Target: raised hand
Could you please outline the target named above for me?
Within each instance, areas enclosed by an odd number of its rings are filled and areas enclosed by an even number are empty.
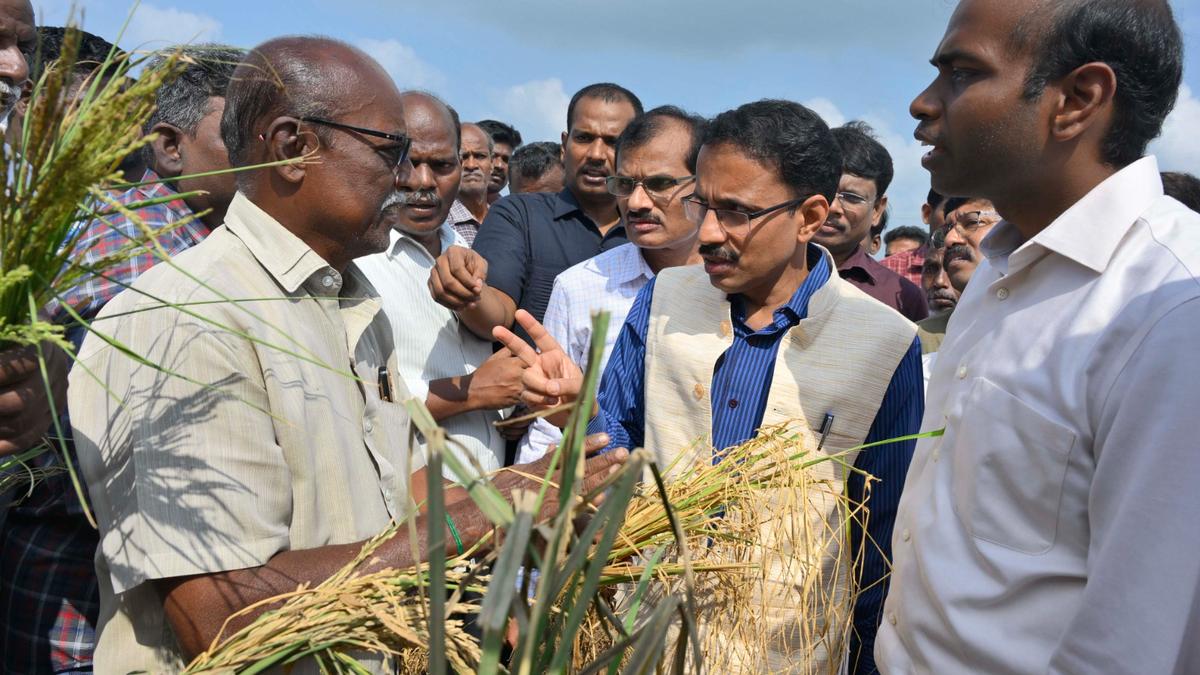
[[[541,323],[524,310],[517,310],[516,319],[535,343],[536,350],[509,329],[498,326],[493,329],[493,337],[527,365],[522,378],[524,389],[521,395],[523,402],[532,410],[536,411],[572,402],[578,398],[583,379],[583,373]],[[557,426],[565,424],[567,413],[563,412],[546,418]]]
[[[459,246],[450,246],[439,256],[431,272],[428,287],[434,300],[455,312],[474,308],[480,301],[486,284],[488,265],[485,259],[473,250]]]
[[[472,410],[497,410],[517,405],[521,400],[521,395],[524,390],[522,376],[527,364],[507,351],[502,350],[493,354],[476,370],[472,373],[468,390],[468,404]]]

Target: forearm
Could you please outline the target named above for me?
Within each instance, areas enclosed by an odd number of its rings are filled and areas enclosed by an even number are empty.
[[[434,380],[429,383],[427,397],[425,403],[433,417],[438,422],[476,409],[470,395],[471,374]]]
[[[458,315],[463,324],[473,333],[482,339],[489,341],[493,340],[492,329],[496,326],[511,327],[514,321],[516,309],[516,303],[506,294],[490,286],[485,286],[475,307],[460,309]]]
[[[185,657],[190,659],[210,646],[225,625],[224,635],[229,635],[249,625],[266,611],[278,607],[276,603],[262,605],[233,617],[241,610],[273,597],[295,591],[301,584],[313,587],[323,582],[354,560],[362,550],[363,541],[304,550],[286,551],[276,554],[264,566],[200,576],[163,580],[157,583],[164,596],[164,608]],[[420,513],[414,519],[417,538],[413,543],[408,525],[403,523],[391,538],[381,544],[372,557],[361,566],[360,573],[369,574],[387,569],[408,570],[429,557],[427,515]],[[456,499],[452,504],[448,494],[446,512],[454,522],[464,546],[469,547],[481,540],[491,529],[490,524],[470,499]],[[441,522],[442,538],[448,556],[457,554],[457,545],[446,524]]]

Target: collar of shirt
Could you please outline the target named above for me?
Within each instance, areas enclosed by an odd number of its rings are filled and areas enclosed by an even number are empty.
[[[644,257],[640,248],[630,242],[612,249],[610,255],[606,256],[602,254],[592,259],[588,262],[596,267],[597,272],[618,284],[626,284],[642,278],[649,280],[654,277],[654,273],[649,266]]]
[[[730,295],[731,313],[736,335],[743,338],[752,335],[773,335],[796,325],[808,315],[809,302],[813,294],[825,285],[829,279],[832,271],[832,262],[823,249],[810,243],[807,249],[807,261],[810,271],[804,281],[785,305],[773,311],[773,323],[755,332],[745,322],[745,306],[743,297],[739,294]]]
[[[1100,274],[1107,268],[1119,245],[1135,222],[1163,192],[1157,161],[1154,156],[1147,156],[1122,169],[1102,182],[1027,242],[1016,227],[1006,221],[997,224],[981,242],[981,250],[993,268],[1006,275],[1028,266],[1050,251],[1072,260]],[[1105,223],[1106,227],[1097,227],[1097,223]]]
[[[561,219],[576,213],[586,217],[586,216],[574,195],[569,188],[565,188],[556,194],[557,198],[554,209],[554,217],[556,220]]]
[[[864,277],[862,280],[874,285],[878,282],[875,270],[880,264],[868,255],[860,244],[856,250],[843,264],[838,266],[838,271],[844,276],[848,273],[854,274]]]
[[[229,231],[240,239],[259,262],[288,293],[293,293],[318,273],[325,273],[313,290],[315,295],[325,295],[336,294],[342,290],[342,276],[332,269],[326,261],[302,240],[255,204],[239,191],[229,206],[224,225]]]
[[[451,224],[470,223],[479,224],[469,210],[459,200],[455,199],[448,213],[447,223]]]
[[[393,229],[390,234],[390,245],[386,256],[393,261],[402,256],[402,252],[405,247],[411,247],[419,250],[420,254],[432,261],[437,259],[429,253],[428,249],[408,233]],[[455,245],[467,247],[461,236],[452,227],[452,218],[448,218],[438,229],[441,251],[445,251],[449,247]]]
[[[116,199],[125,206],[155,199],[172,198],[161,205],[174,215],[176,220],[191,219],[188,224],[190,228],[203,238],[212,231],[200,218],[194,218],[192,210],[171,186],[155,172],[147,168],[138,182],[144,184],[131,188]]]

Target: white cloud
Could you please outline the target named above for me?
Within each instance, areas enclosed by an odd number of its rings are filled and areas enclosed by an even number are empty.
[[[1196,98],[1189,86],[1182,84],[1175,108],[1165,121],[1162,135],[1150,145],[1149,152],[1156,155],[1161,169],[1200,174],[1200,99]]]
[[[429,90],[436,93],[445,86],[446,78],[438,69],[421,59],[412,48],[394,39],[382,40],[365,38],[357,41],[356,45],[379,62],[402,90],[413,89]]]
[[[481,116],[504,120],[517,128],[527,142],[548,140],[557,142],[565,129],[566,113],[570,97],[565,91],[562,81],[556,78],[550,78],[522,83],[492,92],[489,98],[493,110]]]
[[[170,7],[163,8],[147,3],[143,3],[137,7],[121,40],[122,46],[135,49],[158,49],[173,45],[219,41],[222,30],[222,24],[210,16],[183,11]]]
[[[847,120],[837,107],[837,105],[827,98],[819,97],[802,102],[802,104],[817,113],[831,128],[843,125]]]

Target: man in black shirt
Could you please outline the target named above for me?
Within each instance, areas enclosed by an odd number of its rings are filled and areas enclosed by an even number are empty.
[[[574,95],[568,107],[568,126],[562,137],[566,187],[559,193],[534,193],[508,196],[493,205],[480,228],[472,250],[451,246],[439,257],[428,284],[435,300],[458,313],[464,324],[478,336],[491,340],[493,326],[512,327],[516,309],[524,308],[541,321],[556,277],[565,269],[627,241],[614,198],[607,190],[606,179],[614,171],[615,141],[628,123],[643,110],[640,100],[631,92],[610,82],[586,86]]]

